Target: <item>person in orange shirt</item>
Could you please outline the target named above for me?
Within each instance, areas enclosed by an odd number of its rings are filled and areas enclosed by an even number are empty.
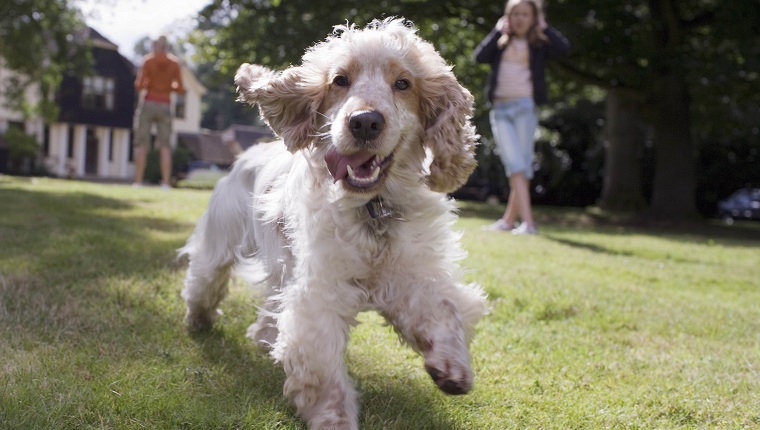
[[[133,186],[141,186],[145,168],[152,123],[157,125],[157,134],[156,143],[160,149],[160,167],[162,180],[161,187],[166,190],[171,188],[170,179],[172,165],[170,140],[172,125],[171,98],[171,92],[184,93],[180,65],[178,59],[167,52],[168,44],[166,36],[161,36],[153,43],[153,53],[146,55],[143,59],[143,65],[139,72],[134,85],[141,94],[141,99],[135,113],[135,174]]]

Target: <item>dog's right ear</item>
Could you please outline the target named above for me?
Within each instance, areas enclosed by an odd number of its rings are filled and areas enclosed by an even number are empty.
[[[281,72],[275,72],[265,67],[246,63],[240,66],[235,77],[235,82],[239,96],[238,101],[253,104],[258,104],[261,116],[277,135],[282,137],[289,151],[294,152],[307,147],[315,140],[317,134],[319,98],[318,94],[313,94],[303,82],[303,69],[299,67],[291,67]]]

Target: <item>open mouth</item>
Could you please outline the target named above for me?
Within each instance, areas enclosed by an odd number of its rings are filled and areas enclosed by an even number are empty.
[[[383,157],[367,151],[361,151],[357,153],[349,155],[341,154],[333,147],[328,150],[325,158],[329,170],[336,182],[342,180],[350,187],[364,191],[368,191],[380,184],[393,160],[393,153]]]

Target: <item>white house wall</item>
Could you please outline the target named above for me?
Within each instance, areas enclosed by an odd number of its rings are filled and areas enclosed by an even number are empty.
[[[173,145],[176,145],[176,134],[181,132],[184,133],[196,133],[200,132],[202,96],[208,91],[187,68],[183,66],[181,70],[183,82],[185,89],[185,118],[174,118],[173,125],[173,134],[172,139]],[[172,106],[176,106],[177,93],[172,93]]]
[[[113,149],[114,153],[112,162],[113,166],[113,174],[119,178],[134,178],[134,163],[129,162],[130,140],[131,130],[127,129],[114,129],[113,137],[114,141]]]
[[[85,175],[85,153],[86,131],[87,126],[81,125],[74,125],[74,149],[73,158],[75,169],[74,176],[81,177]]]
[[[60,177],[93,177],[85,173],[86,157],[86,138],[88,126],[79,124],[54,123],[49,126],[49,148],[45,163],[50,172]],[[120,180],[130,180],[134,174],[133,162],[129,162],[130,129],[116,128],[105,127],[93,127],[98,140],[97,169],[96,177],[103,179]],[[73,156],[68,158],[68,141],[70,128],[73,128]],[[112,135],[113,140],[111,160],[109,160],[109,143]]]
[[[176,144],[176,133],[197,133],[200,131],[201,111],[201,97],[199,93],[187,91],[185,95],[185,118],[174,118],[173,123],[173,140]],[[176,96],[174,93],[172,99],[173,106],[176,106]]]
[[[68,129],[66,124],[52,124],[49,128],[49,153],[45,160],[47,168],[54,174],[60,176],[64,176],[66,173],[66,162],[67,156],[66,151],[67,149]]]

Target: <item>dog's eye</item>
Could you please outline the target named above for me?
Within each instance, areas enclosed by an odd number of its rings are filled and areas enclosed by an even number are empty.
[[[333,80],[333,83],[338,86],[342,87],[346,87],[350,85],[349,79],[345,76],[341,75],[337,75]]]
[[[396,81],[394,85],[396,89],[401,90],[405,90],[409,88],[410,87],[410,83],[408,80],[404,79],[400,79]]]

